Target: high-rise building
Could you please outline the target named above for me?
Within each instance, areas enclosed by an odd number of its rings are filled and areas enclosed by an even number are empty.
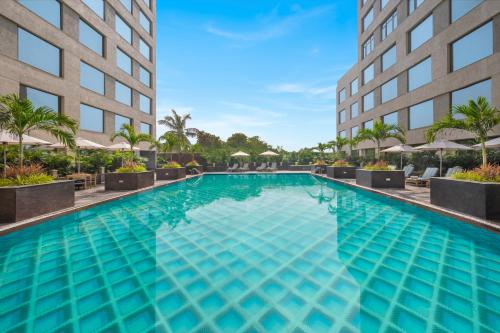
[[[37,106],[43,105],[51,107],[54,111],[66,114],[79,122],[79,136],[106,145],[110,145],[110,136],[124,124],[131,124],[139,131],[155,136],[155,107],[156,95],[155,44],[156,0],[2,0],[0,7],[0,95],[15,93],[28,98]],[[55,141],[41,132],[38,137]]]
[[[352,138],[362,128],[370,128],[378,119],[385,123],[396,124],[407,130],[407,139],[409,144],[425,143],[425,130],[437,120],[445,116],[453,106],[484,95],[495,107],[500,107],[500,1],[496,0],[358,0],[358,62],[337,82],[337,135]],[[455,131],[442,138],[457,140],[471,138],[467,133]],[[364,141],[357,147],[363,151],[375,147],[374,142]],[[395,145],[396,140],[388,140],[383,146]],[[499,127],[491,135],[500,135]]]

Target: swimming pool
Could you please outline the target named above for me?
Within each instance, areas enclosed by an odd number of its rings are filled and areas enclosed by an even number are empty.
[[[414,331],[492,332],[500,328],[500,236],[431,212],[360,190],[356,190],[308,175],[206,175],[201,177],[121,199],[0,237],[0,332],[42,332],[46,331],[87,332],[198,332],[331,332]]]

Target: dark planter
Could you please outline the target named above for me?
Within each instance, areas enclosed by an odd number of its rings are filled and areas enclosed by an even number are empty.
[[[22,186],[4,187],[0,187],[0,223],[10,223],[49,213],[74,206],[75,200],[74,194],[75,190],[74,180],[68,181],[58,181],[47,184]]]
[[[186,169],[184,168],[157,168],[156,171],[156,179],[159,180],[172,180],[184,178],[186,177]]]
[[[186,173],[189,174],[194,174],[198,173],[193,169],[197,169],[199,172],[203,172],[203,166],[199,165],[201,166],[188,166],[184,167],[186,168]]]
[[[357,169],[356,172],[356,184],[359,185],[372,188],[405,188],[405,182],[404,171],[400,170],[388,171],[373,171],[369,170]]]
[[[430,187],[430,199],[432,204],[447,208],[484,219],[495,220],[500,220],[500,183],[484,183],[471,181],[459,180],[448,178],[431,178]]]
[[[114,191],[124,191],[137,190],[142,188],[149,187],[154,185],[154,171],[145,171],[147,172],[133,173],[110,173],[106,174],[105,181],[105,190]]]
[[[357,167],[350,166],[346,167],[340,167],[328,166],[327,169],[327,177],[331,178],[346,179],[352,179],[356,178],[356,171]]]

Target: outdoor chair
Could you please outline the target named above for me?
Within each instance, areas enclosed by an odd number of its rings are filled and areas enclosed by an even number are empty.
[[[228,168],[227,171],[229,172],[233,172],[237,170],[239,166],[238,162],[237,164],[236,162],[233,166]]]
[[[244,163],[243,167],[242,167],[237,170],[243,172],[250,171],[249,164],[250,163]]]
[[[272,162],[271,166],[266,169],[269,171],[275,171],[279,170],[277,168],[277,164],[276,162]]]
[[[256,171],[265,171],[267,168],[267,163],[262,163],[258,168],[257,166]]]
[[[428,167],[424,172],[421,177],[411,177],[407,179],[406,180],[406,184],[415,186],[422,187],[424,186],[429,187],[430,183],[430,179],[431,177],[435,177],[439,170],[438,168],[432,167]]]
[[[403,168],[405,178],[406,178],[410,177],[414,170],[414,166],[411,164],[407,165]]]
[[[455,173],[462,172],[463,170],[463,168],[459,166],[454,166],[456,167],[449,168],[446,173],[445,176],[446,177],[450,177],[454,175]]]

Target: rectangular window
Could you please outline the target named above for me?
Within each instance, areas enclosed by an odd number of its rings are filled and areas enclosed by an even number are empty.
[[[60,113],[60,97],[31,87],[21,86],[21,96],[26,98],[31,101],[35,108],[42,107],[48,107],[56,113]]]
[[[105,74],[99,70],[83,62],[80,62],[80,86],[87,89],[91,90],[102,95],[106,94],[105,93]]]
[[[147,70],[141,66],[140,67],[140,82],[149,87],[151,87],[151,73]]]
[[[373,22],[374,17],[374,13],[373,6],[368,12],[363,19],[363,31],[367,31],[366,30],[371,23]]]
[[[79,24],[79,39],[80,43],[84,45],[98,54],[103,56],[103,36],[93,28],[87,24],[87,23],[80,19]]]
[[[410,53],[419,47],[427,41],[432,38],[433,34],[433,17],[434,16],[430,15],[423,21],[410,31],[410,40],[409,38],[410,45]]]
[[[408,91],[412,91],[418,88],[431,82],[432,80],[432,61],[431,56],[423,61],[409,69],[408,72]]]
[[[80,129],[90,131],[102,133],[104,132],[104,111],[100,109],[89,106],[84,104],[80,104]]]
[[[382,40],[385,40],[396,28],[398,24],[397,13],[397,11],[394,11],[389,17],[382,25],[381,30],[382,36]]]
[[[433,107],[433,102],[434,101],[431,100],[415,105],[409,108],[409,129],[415,129],[430,126],[433,124],[433,114],[434,116]]]
[[[57,0],[19,0],[19,2],[25,7],[51,24],[60,29],[61,29],[61,3]]]
[[[146,123],[141,122],[140,127],[140,131],[141,133],[151,135],[151,125]]]
[[[374,99],[375,101],[374,95],[374,91],[373,91],[363,96],[363,112],[367,112],[374,108],[374,103],[375,105]]]
[[[350,88],[351,96],[355,95],[358,91],[358,78],[354,79],[350,84]]]
[[[363,58],[364,58],[371,53],[374,49],[374,35],[371,35],[363,45],[362,48],[363,48],[362,53],[363,51]]]
[[[146,59],[151,60],[151,49],[149,45],[144,41],[141,38],[140,41],[139,46],[140,52]]]
[[[373,63],[371,64],[363,70],[363,84],[367,84],[369,82],[374,79],[374,65]]]
[[[477,101],[478,97],[485,97],[490,104],[492,101],[492,88],[491,79],[488,79],[465,88],[455,91],[451,93],[451,102],[452,106],[463,105],[467,105],[471,99],[472,100]],[[460,118],[464,118],[458,114],[455,118],[462,119]]]
[[[381,99],[382,103],[384,103],[397,97],[398,96],[397,85],[397,77],[396,77],[382,85],[381,88]]]
[[[122,4],[127,10],[127,11],[132,12],[132,0],[119,0]]]
[[[131,125],[131,120],[130,118],[115,114],[115,132],[116,132],[120,131],[123,125]]]
[[[384,71],[391,67],[392,66],[397,62],[396,48],[396,44],[389,49],[382,55],[382,71]]]
[[[120,16],[116,15],[115,18],[115,31],[130,44],[132,44],[132,30],[131,28]]]
[[[102,19],[104,19],[104,0],[83,0],[84,3]]]
[[[339,124],[341,124],[345,122],[346,120],[346,112],[345,110],[341,110],[339,113]]]
[[[451,0],[451,22],[454,22],[466,14],[474,8],[484,1],[485,0]]]
[[[355,138],[357,136],[359,128],[358,126],[355,126],[351,128],[351,139]]]
[[[493,54],[493,22],[490,21],[481,27],[477,29],[453,43],[452,44],[452,70],[455,71],[489,56]]]
[[[351,105],[350,107],[351,119],[356,117],[360,114],[359,113],[358,103],[356,102],[352,104]]]
[[[118,81],[115,81],[115,100],[129,106],[133,105],[132,104],[132,89]]]
[[[383,122],[384,124],[393,125],[398,125],[398,112],[394,112],[383,116]]]
[[[140,111],[145,112],[143,113],[151,114],[151,99],[148,97],[141,94],[139,94],[139,105]]]
[[[150,0],[143,0],[143,1],[149,9],[150,7],[151,9],[151,4]]]
[[[346,131],[344,130],[342,131],[341,131],[338,133],[339,137],[344,138],[346,138]]]
[[[363,128],[366,129],[373,129],[373,120],[370,120],[363,123]]]
[[[343,88],[339,93],[339,103],[341,103],[345,101],[346,97],[346,95],[345,88]]]
[[[117,66],[125,72],[130,75],[132,75],[132,58],[120,49],[118,47],[116,50],[116,58]]]
[[[61,55],[61,50],[53,45],[18,27],[18,60],[51,74],[57,76],[61,75],[60,65]]]
[[[149,34],[151,34],[151,22],[147,16],[141,11],[140,10],[139,20],[140,24],[145,30]]]
[[[380,6],[381,10],[383,10],[387,4],[388,4],[390,0],[382,0],[380,1],[381,5]]]
[[[425,0],[408,0],[408,8],[409,14],[413,13],[424,1]]]

